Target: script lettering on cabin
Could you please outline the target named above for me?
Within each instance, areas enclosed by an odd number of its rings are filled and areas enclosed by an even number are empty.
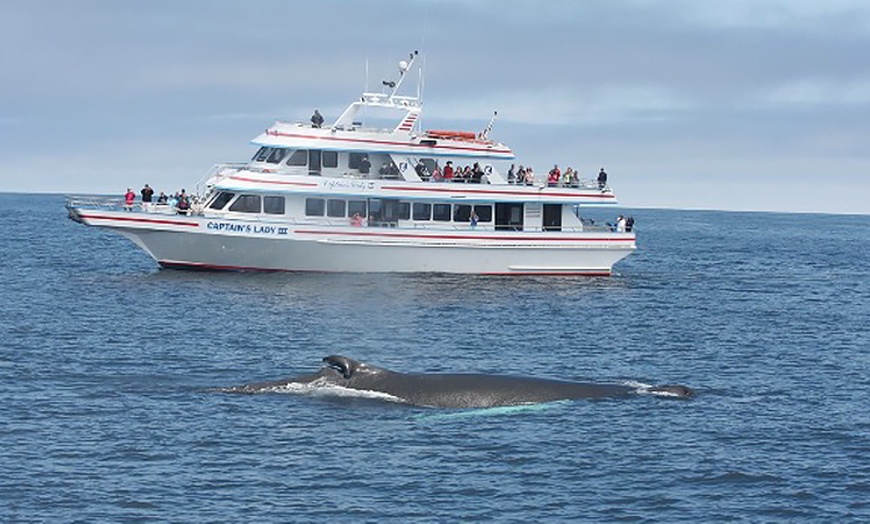
[[[371,181],[335,178],[331,178],[320,181],[321,186],[326,189],[346,189],[367,190],[371,190],[375,189],[375,183]]]
[[[207,223],[207,229],[220,232],[239,233],[262,235],[287,235],[289,230],[287,227],[280,227],[268,225],[252,224],[242,224],[226,222],[217,222],[211,221]]]

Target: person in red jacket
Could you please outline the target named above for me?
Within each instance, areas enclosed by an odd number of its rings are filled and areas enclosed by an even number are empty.
[[[551,169],[548,175],[548,187],[554,187],[558,186],[561,175],[561,172],[558,165],[554,165],[553,169]]]
[[[447,161],[447,162],[443,170],[442,176],[445,181],[452,181],[454,174],[454,169],[452,165],[452,161]]]
[[[132,188],[128,188],[125,197],[125,202],[124,206],[127,211],[132,211],[136,195],[133,191]]]

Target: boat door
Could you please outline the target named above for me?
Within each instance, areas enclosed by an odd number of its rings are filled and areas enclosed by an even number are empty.
[[[561,231],[562,227],[562,204],[543,204],[543,230],[548,231]]]
[[[309,150],[309,175],[320,175],[322,166],[322,150]]]
[[[522,203],[495,203],[495,230],[510,230],[519,231],[523,229],[523,221],[524,211]]]

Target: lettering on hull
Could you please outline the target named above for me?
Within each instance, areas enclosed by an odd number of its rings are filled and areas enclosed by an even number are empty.
[[[241,224],[229,222],[225,222],[209,221],[206,226],[208,230],[219,232],[250,234],[267,236],[288,235],[290,229],[286,227],[280,227],[268,225],[248,224]]]

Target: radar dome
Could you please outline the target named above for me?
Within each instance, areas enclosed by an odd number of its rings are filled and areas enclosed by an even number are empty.
[[[405,61],[403,60],[399,62],[399,70],[403,72],[407,70],[408,68],[408,63]]]

